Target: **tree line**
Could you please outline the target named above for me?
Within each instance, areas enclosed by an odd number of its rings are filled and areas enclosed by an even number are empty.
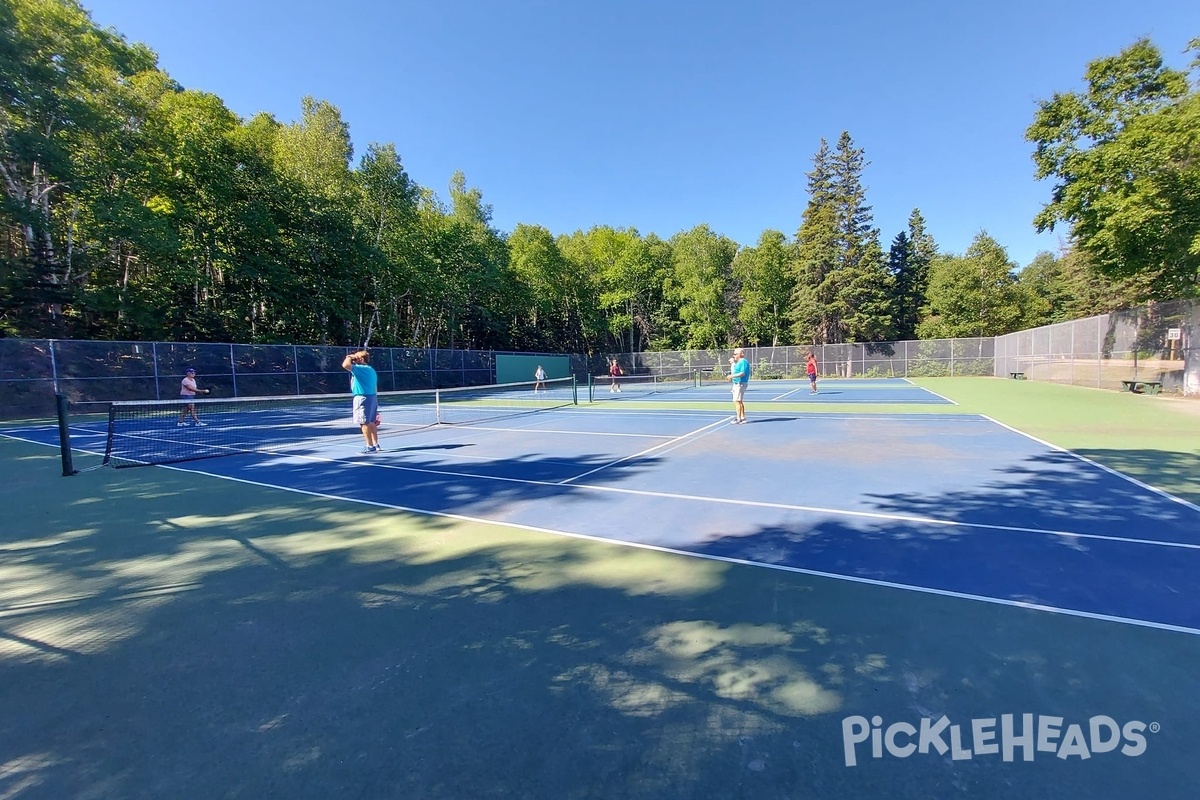
[[[215,95],[182,87],[161,70],[151,49],[97,26],[77,0],[0,0],[0,336],[352,344],[582,353],[880,341],[957,336],[990,336],[1152,300],[1197,296],[1200,270],[1200,93],[1145,40],[1088,66],[1086,91],[1056,95],[1041,103],[1029,131],[1037,177],[1055,181],[1050,201],[1034,222],[1043,231],[1065,226],[1070,246],[1021,267],[983,230],[963,254],[940,252],[918,208],[885,248],[862,182],[867,156],[846,131],[832,144],[821,140],[807,175],[808,200],[793,234],[766,229],[753,246],[742,246],[703,224],[667,237],[603,225],[563,234],[533,223],[498,231],[481,191],[456,172],[443,196],[411,180],[394,143],[371,143],[355,163],[349,128],[335,105],[304,97],[298,121],[282,122],[265,113],[241,120]]]

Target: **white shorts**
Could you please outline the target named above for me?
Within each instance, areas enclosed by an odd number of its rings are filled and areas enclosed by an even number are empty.
[[[734,383],[732,386],[732,397],[734,402],[743,402],[745,393],[748,384],[742,383]]]

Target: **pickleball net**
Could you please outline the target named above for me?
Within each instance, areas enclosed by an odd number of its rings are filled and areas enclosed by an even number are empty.
[[[123,467],[176,463],[242,453],[264,452],[361,440],[360,428],[352,422],[352,396],[345,394],[154,401],[114,401],[109,405],[104,465]],[[466,425],[551,410],[578,403],[575,379],[571,377],[543,381],[456,388],[386,392],[379,393],[380,439],[437,425]],[[200,426],[188,414],[181,425],[180,415],[188,402],[194,403]]]
[[[589,376],[589,402],[634,397],[694,388],[697,384],[696,374],[689,372],[658,374],[622,375],[615,378],[615,388],[613,376],[601,375]]]

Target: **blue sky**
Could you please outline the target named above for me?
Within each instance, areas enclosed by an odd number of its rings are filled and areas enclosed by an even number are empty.
[[[950,0],[808,3],[797,0],[600,0],[496,0],[339,0],[81,0],[95,20],[155,49],[162,67],[185,87],[214,93],[243,118],[265,110],[284,123],[296,120],[305,94],[338,106],[355,140],[355,164],[369,142],[394,142],[412,179],[445,197],[450,176],[459,169],[492,207],[495,227],[510,232],[518,223],[539,224],[558,235],[604,223],[667,237],[702,223],[746,246],[768,228],[794,235],[806,202],[805,175],[822,137],[834,143],[846,129],[870,161],[863,178],[885,249],[918,207],[943,252],[961,252],[985,229],[1024,267],[1040,250],[1057,250],[1062,231],[1037,236],[1031,220],[1050,195],[1051,184],[1035,182],[1026,131],[1042,98],[1081,87],[1086,64],[1148,36],[1174,68],[1187,66],[1186,42],[1200,35],[1200,3],[1180,0],[1043,0],[980,4]]]

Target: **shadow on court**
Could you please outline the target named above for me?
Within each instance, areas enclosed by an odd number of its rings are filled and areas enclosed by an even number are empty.
[[[104,797],[739,798],[788,797],[1186,797],[1197,781],[1199,638],[502,528],[384,511],[158,469],[98,472],[63,481],[54,458],[29,446],[0,441],[0,484],[13,522],[0,537],[0,795],[18,798]],[[846,767],[841,721],[852,714],[912,723],[945,714],[969,733],[971,720],[1009,713],[1059,716],[1085,727],[1095,714],[1159,724],[1140,757],[1107,751],[1087,759],[1037,752],[1031,763],[988,754],[962,760],[932,753],[871,758],[869,744],[857,745],[857,766]],[[54,503],[28,503],[53,489]]]
[[[1129,450],[1107,449],[1077,449],[1077,453],[1119,471],[1137,476],[1142,480],[1154,486],[1170,487],[1176,495],[1200,506],[1200,450],[1193,452],[1171,452],[1155,449],[1135,449]]]

